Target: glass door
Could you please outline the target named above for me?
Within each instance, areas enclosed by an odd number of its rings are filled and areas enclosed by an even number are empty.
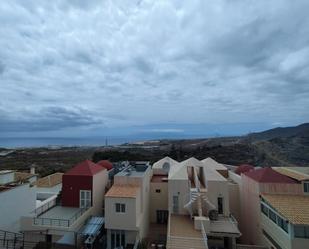
[[[91,206],[91,191],[89,190],[80,190],[80,208],[86,208]]]
[[[125,231],[121,230],[112,230],[111,233],[111,247],[112,249],[125,248],[126,243],[125,240]]]

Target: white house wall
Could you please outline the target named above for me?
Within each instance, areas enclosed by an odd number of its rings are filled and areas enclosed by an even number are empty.
[[[6,191],[0,192],[0,208],[1,212],[0,217],[0,229],[14,232],[18,232],[20,229],[20,217],[29,215],[36,207],[36,186],[30,187],[30,184],[24,184],[11,189]]]

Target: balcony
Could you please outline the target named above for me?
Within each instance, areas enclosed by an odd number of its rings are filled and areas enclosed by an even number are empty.
[[[34,223],[34,225],[42,226],[63,227],[71,227],[74,223],[77,220],[90,208],[82,208],[84,209],[78,208],[69,207],[57,206],[52,207],[52,208],[38,216],[33,219]]]

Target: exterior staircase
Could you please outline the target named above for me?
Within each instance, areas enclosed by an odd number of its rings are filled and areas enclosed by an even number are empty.
[[[169,237],[168,241],[167,242],[167,249],[205,249],[209,247],[205,247],[205,244],[202,237],[200,238],[187,238],[173,237]]]

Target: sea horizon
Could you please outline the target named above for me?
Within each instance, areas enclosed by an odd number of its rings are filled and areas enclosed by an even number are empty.
[[[129,143],[134,143],[144,141],[171,139],[175,140],[180,139],[204,139],[212,137],[212,136],[185,135],[181,136],[168,136],[163,137],[149,136],[134,136],[112,137],[0,137],[0,148],[9,149],[33,148],[48,147],[90,147],[111,146],[115,146],[124,144]]]

